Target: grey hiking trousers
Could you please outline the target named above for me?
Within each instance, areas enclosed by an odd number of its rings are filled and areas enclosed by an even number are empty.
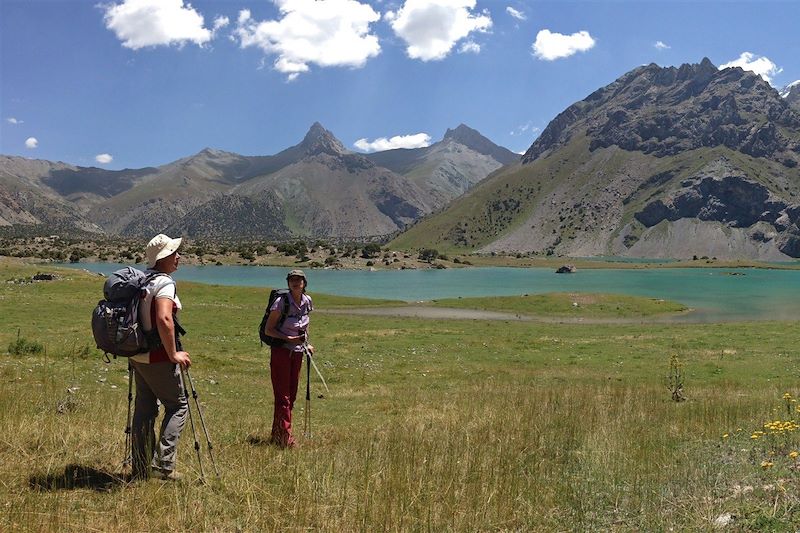
[[[147,477],[149,473],[148,465],[163,471],[171,471],[175,469],[178,441],[187,418],[188,404],[180,377],[179,365],[171,362],[143,363],[131,361],[134,371],[136,396],[132,428],[132,466],[134,474]],[[159,439],[156,445],[154,428],[159,409],[158,400],[166,408],[161,426]]]

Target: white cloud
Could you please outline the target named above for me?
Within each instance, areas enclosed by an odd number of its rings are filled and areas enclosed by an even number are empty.
[[[384,137],[376,139],[370,143],[366,138],[358,139],[354,144],[355,147],[365,152],[373,152],[401,148],[415,148],[426,147],[430,145],[431,137],[425,133],[416,134],[401,136],[395,136],[388,139]]]
[[[34,137],[29,137],[25,142],[25,146],[30,149],[33,149],[38,147],[38,140]]]
[[[274,68],[286,74],[290,81],[309,69],[309,64],[315,64],[321,67],[342,66],[356,68],[364,66],[368,59],[378,55],[381,50],[377,36],[370,33],[370,25],[381,18],[369,5],[355,0],[275,0],[281,13],[282,19],[258,22],[253,19],[249,10],[240,11],[234,33],[239,42],[241,48],[256,47],[268,54],[275,54]]]
[[[720,66],[720,70],[731,67],[740,67],[744,70],[753,72],[759,75],[770,84],[772,77],[784,71],[765,56],[758,56],[750,52],[743,52],[738,59],[731,61]]]
[[[407,46],[406,51],[410,58],[426,61],[441,60],[449,54],[457,42],[475,31],[486,32],[492,27],[492,21],[487,11],[480,14],[471,12],[475,5],[475,0],[406,0],[403,6],[396,12],[386,12],[385,17],[397,35],[404,40]]]
[[[515,19],[523,21],[527,19],[527,18],[524,12],[518,10],[512,7],[508,6],[507,8],[506,6],[506,12]]]
[[[106,28],[114,32],[124,47],[136,50],[144,47],[176,44],[181,46],[188,42],[201,46],[213,38],[212,31],[205,28],[203,16],[189,4],[184,5],[183,0],[124,0],[122,3],[102,6],[105,10],[104,17]]]
[[[220,29],[229,25],[230,21],[228,17],[223,16],[219,16],[214,19],[213,28],[212,32],[216,33]]]
[[[8,117],[6,120],[8,123],[16,125],[25,123],[25,122],[14,117]]]
[[[111,163],[113,159],[112,155],[105,153],[101,154],[99,154],[95,156],[95,161],[98,163],[102,164],[106,164]]]
[[[670,49],[671,47],[662,41],[658,40],[654,45],[654,46],[657,50],[661,50]]]
[[[473,41],[465,41],[459,49],[459,53],[480,53],[481,49],[481,46]]]
[[[568,35],[550,32],[548,29],[543,29],[537,33],[536,40],[532,46],[534,54],[537,58],[549,61],[568,57],[578,52],[583,52],[593,48],[596,42],[591,36],[588,31],[581,31]]]
[[[530,121],[526,123],[519,126],[514,130],[508,133],[513,136],[525,134],[529,132],[536,135],[540,130],[539,126],[534,126]]]

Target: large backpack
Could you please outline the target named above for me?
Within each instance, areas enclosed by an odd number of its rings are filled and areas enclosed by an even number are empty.
[[[92,319],[92,329],[97,347],[107,353],[116,356],[128,357],[147,352],[160,342],[156,328],[147,335],[139,320],[139,306],[144,296],[144,287],[153,279],[163,273],[157,272],[147,274],[133,267],[126,267],[112,273],[106,280],[104,286],[104,299],[99,301],[93,312]]]
[[[275,328],[280,329],[288,316],[289,308],[289,299],[288,297],[290,293],[289,289],[272,289],[270,293],[267,305],[259,327],[259,336],[262,344],[279,346],[286,342],[282,339],[278,339],[270,336],[265,331],[268,318],[270,313],[270,309],[277,298],[284,295],[280,318]]]

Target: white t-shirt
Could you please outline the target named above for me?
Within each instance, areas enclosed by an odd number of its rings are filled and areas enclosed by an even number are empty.
[[[144,330],[150,332],[153,328],[153,324],[151,318],[151,308],[154,299],[166,298],[173,302],[174,311],[177,316],[182,308],[182,305],[178,297],[175,282],[168,274],[161,274],[150,281],[145,287],[146,295],[139,307],[139,318]],[[132,360],[141,363],[150,363],[150,353],[144,353],[131,357]],[[149,275],[156,271],[149,269],[144,272]]]

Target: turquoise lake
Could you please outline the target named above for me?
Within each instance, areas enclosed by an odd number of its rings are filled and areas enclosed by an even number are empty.
[[[553,269],[488,267],[435,270],[403,270],[379,271],[306,269],[310,291],[338,295],[393,299],[411,302],[453,297],[532,294],[554,292],[616,293],[674,300],[694,309],[691,313],[678,317],[675,321],[709,322],[755,320],[796,320],[800,315],[800,270],[689,268],[617,269],[584,269],[572,274],[555,274]],[[222,285],[266,287],[284,286],[287,268],[250,266],[196,266],[182,265],[174,275],[175,279]],[[109,263],[75,263],[67,266],[97,272],[108,273],[123,266]]]

